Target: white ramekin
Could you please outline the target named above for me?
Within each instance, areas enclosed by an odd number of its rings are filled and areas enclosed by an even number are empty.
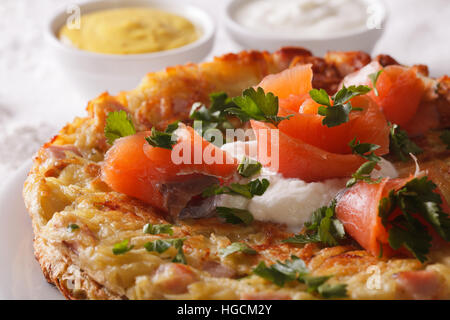
[[[230,0],[226,7],[225,18],[225,25],[228,33],[235,41],[246,49],[252,49],[273,51],[285,46],[300,46],[311,50],[315,55],[322,56],[328,51],[334,50],[339,51],[347,51],[362,50],[370,53],[383,32],[387,18],[387,12],[385,4],[382,0],[363,0],[368,4],[367,15],[378,19],[379,25],[375,28],[362,28],[358,30],[354,30],[335,36],[331,36],[318,38],[313,37],[297,36],[293,34],[275,35],[262,32],[260,33],[251,30],[235,21],[233,17],[234,13],[242,4],[252,0]]]
[[[57,33],[73,12],[69,10],[67,6],[61,8],[51,17],[47,28],[46,35],[54,56],[74,85],[83,97],[92,98],[104,91],[114,94],[120,91],[132,89],[137,86],[146,73],[161,70],[166,67],[191,62],[199,62],[208,55],[213,46],[215,31],[215,24],[212,18],[204,11],[191,5],[176,3],[165,0],[128,0],[126,1],[100,1],[86,2],[75,5],[80,9],[81,15],[90,12],[114,8],[129,7],[153,7],[177,14],[187,18],[201,31],[201,36],[197,41],[179,48],[153,53],[121,55],[95,53],[77,49],[61,42],[57,37]],[[70,8],[74,7],[73,3]]]

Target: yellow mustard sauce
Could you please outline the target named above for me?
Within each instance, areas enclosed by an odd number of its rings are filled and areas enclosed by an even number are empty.
[[[199,33],[191,22],[185,18],[171,13],[156,9],[148,8],[119,8],[109,10],[99,11],[82,15],[79,29],[69,28],[66,24],[59,30],[59,37],[61,41],[68,43],[80,49],[93,52],[111,54],[136,54],[162,51],[177,48],[186,45],[195,41],[199,38]]]

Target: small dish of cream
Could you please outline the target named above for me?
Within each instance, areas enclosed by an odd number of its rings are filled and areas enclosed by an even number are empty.
[[[382,32],[386,16],[385,7],[381,1],[371,0],[239,0],[232,0],[227,7],[226,16],[226,22],[227,30],[234,39],[243,46],[263,50],[263,49],[274,50],[282,46],[300,45],[310,49],[316,54],[322,54],[329,50],[359,50],[370,51]]]

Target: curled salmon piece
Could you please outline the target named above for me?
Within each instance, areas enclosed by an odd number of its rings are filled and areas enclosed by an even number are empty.
[[[379,203],[383,197],[385,187],[389,179],[384,179],[379,184],[370,184],[361,182],[346,190],[339,198],[336,207],[336,216],[342,223],[346,232],[371,254],[377,256],[381,251],[386,256],[391,255],[392,251],[388,244],[388,231],[383,227],[381,219],[378,214]],[[400,185],[407,182],[400,179],[397,183]]]
[[[424,77],[419,68],[415,67],[408,68],[400,65],[389,65],[384,68],[378,61],[374,61],[357,71],[344,77],[342,84],[346,86],[355,85],[367,85],[373,88],[373,84],[369,75],[382,71],[379,76],[376,82],[376,87],[378,94],[373,90],[368,94],[379,106],[385,115],[387,120],[400,126],[407,131],[409,135],[414,136],[421,135],[431,129],[437,128],[440,124],[439,113],[437,108],[434,102],[427,102],[427,93],[433,85],[433,80]]]
[[[383,72],[379,76],[376,85],[378,92],[377,96],[373,90],[370,94],[379,105],[388,120],[401,126],[407,125],[414,117],[417,112],[419,105],[425,90],[423,83],[414,70],[395,65],[392,65],[385,68]]]
[[[303,65],[297,65],[291,68],[285,70],[279,73],[266,76],[257,86],[263,88],[265,92],[271,92],[279,98],[279,103],[280,107],[292,110],[297,111],[302,104],[309,96],[309,92],[312,88],[313,73],[311,64],[305,64]],[[283,78],[283,82],[279,80]]]
[[[102,169],[102,178],[113,190],[139,199],[176,217],[193,196],[200,194],[207,186],[225,181],[234,176],[238,165],[235,159],[228,154],[202,138],[190,127],[181,124],[175,132],[177,136],[177,141],[172,150],[152,146],[148,144],[145,138],[151,135],[150,131],[141,132],[134,135],[118,139],[106,154]]]
[[[328,127],[322,124],[323,118],[317,112],[319,105],[311,99],[306,100],[302,105],[298,113],[280,109],[279,116],[286,116],[293,113],[293,116],[287,120],[282,121],[278,126],[279,130],[306,143],[316,146],[328,152],[340,154],[351,154],[351,149],[348,144],[355,138],[362,143],[369,143],[376,144],[381,147],[374,152],[378,155],[383,155],[389,153],[389,129],[385,117],[373,100],[366,96],[358,96],[351,100],[353,107],[361,108],[363,111],[351,112],[349,116],[349,121],[338,126],[332,127]]]
[[[326,179],[347,177],[357,170],[361,164],[365,162],[364,158],[351,154],[339,154],[328,152],[315,146],[308,144],[281,131],[277,131],[274,126],[266,123],[252,120],[251,123],[252,128],[258,133],[256,135],[258,143],[258,160],[268,166],[273,168],[287,178],[298,178],[307,182],[321,181]],[[261,140],[264,131],[267,132],[267,140]],[[264,151],[261,148],[262,143],[267,143],[267,147]],[[278,139],[271,137],[276,134],[278,135]],[[273,154],[278,153],[278,158]],[[273,163],[278,160],[278,165]]]
[[[380,183],[374,184],[369,184],[365,182],[360,182],[350,188],[345,190],[338,198],[336,209],[336,216],[341,221],[344,226],[345,231],[365,249],[374,256],[378,256],[382,253],[383,257],[390,257],[396,254],[400,254],[410,256],[410,253],[402,248],[395,251],[389,246],[389,234],[379,215],[379,206],[382,198],[388,197],[390,191],[400,189],[416,176],[411,176],[406,178],[391,179],[385,178]],[[433,238],[433,245],[439,245],[444,240],[440,238],[435,230],[429,227],[429,231]],[[436,192],[441,195],[443,212],[449,212],[449,207],[438,188]],[[396,209],[392,214],[392,219],[401,214],[400,209]],[[430,225],[421,217],[417,216],[421,223],[428,226]]]
[[[356,96],[351,101],[353,107],[362,109],[359,111],[350,113],[348,122],[332,127],[322,124],[324,117],[318,114],[319,105],[308,96],[311,88],[312,70],[310,64],[306,65],[299,65],[275,75],[267,76],[258,86],[279,96],[280,105],[278,116],[285,117],[291,115],[289,119],[281,121],[278,126],[279,132],[273,131],[276,127],[262,122],[252,121],[251,126],[255,130],[258,143],[258,157],[261,162],[275,169],[286,177],[293,178],[298,178],[308,182],[320,181],[326,179],[347,177],[357,170],[365,160],[358,156],[353,154],[349,144],[355,138],[362,143],[371,143],[381,146],[376,151],[377,156],[389,153],[389,129],[385,117],[374,101],[369,96]],[[266,140],[265,136],[264,130],[269,136]],[[273,136],[279,133],[278,140]]]

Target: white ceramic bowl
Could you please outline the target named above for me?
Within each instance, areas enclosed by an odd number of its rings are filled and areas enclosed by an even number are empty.
[[[208,55],[213,46],[215,31],[215,24],[208,14],[197,7],[163,0],[128,0],[126,1],[98,1],[81,3],[77,5],[80,9],[81,15],[90,12],[114,8],[127,7],[153,7],[177,14],[190,20],[201,32],[201,36],[197,41],[179,48],[153,53],[121,55],[95,53],[77,49],[61,42],[57,37],[57,33],[72,13],[67,13],[67,6],[60,9],[50,19],[46,33],[49,42],[53,50],[54,56],[83,97],[92,98],[104,91],[114,94],[120,91],[132,89],[137,86],[146,73],[161,70],[166,67],[191,62],[199,62]]]
[[[321,56],[330,50],[345,51],[362,50],[370,53],[383,32],[387,17],[387,11],[384,2],[380,0],[364,0],[368,6],[368,15],[376,14],[378,19],[379,25],[376,29],[362,28],[358,30],[354,30],[335,36],[317,38],[311,37],[297,36],[292,34],[278,35],[258,33],[238,23],[234,18],[236,10],[244,3],[253,0],[230,0],[226,7],[225,18],[225,26],[230,36],[239,44],[247,49],[267,50],[272,51],[276,50],[284,46],[300,46],[309,49],[316,55]],[[376,10],[376,12],[369,12],[372,10]]]

